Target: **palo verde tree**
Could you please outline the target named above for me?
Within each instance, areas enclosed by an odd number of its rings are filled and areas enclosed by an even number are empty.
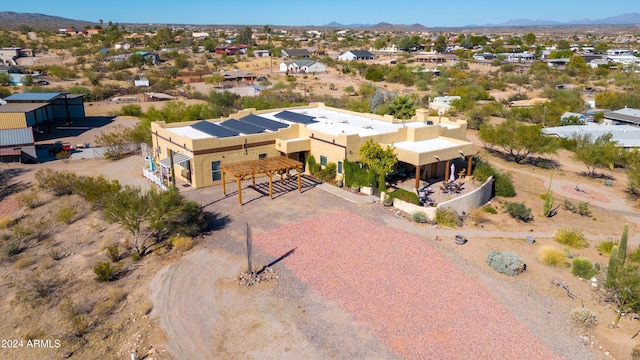
[[[578,136],[575,138],[576,142],[576,149],[573,157],[587,166],[587,173],[589,177],[594,177],[597,169],[602,168],[608,168],[612,170],[619,157],[619,151],[616,145],[616,142],[611,140],[612,136],[611,133],[606,133],[593,140],[590,135]]]
[[[520,163],[531,154],[546,154],[555,153],[558,146],[556,141],[552,138],[544,135],[541,130],[542,125],[530,125],[522,124],[512,119],[509,119],[497,125],[482,125],[478,134],[482,142],[491,146],[498,146],[503,148],[506,152],[510,154],[516,163]]]
[[[157,243],[165,239],[172,234],[178,234],[192,236],[196,235],[204,226],[204,216],[197,203],[184,199],[175,187],[165,191],[159,191],[154,188],[144,193],[139,187],[126,186],[120,191],[114,194],[108,199],[102,212],[106,220],[122,225],[133,237],[132,249],[140,256],[144,256],[148,249],[147,242],[151,237]]]
[[[359,149],[360,162],[366,166],[372,171],[376,173],[379,176],[378,187],[380,191],[386,191],[386,176],[392,172],[397,161],[397,156],[394,151],[395,147],[389,146],[385,149],[378,143],[374,143],[372,138]]]

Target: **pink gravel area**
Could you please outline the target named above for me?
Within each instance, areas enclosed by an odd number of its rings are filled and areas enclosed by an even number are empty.
[[[21,207],[17,199],[13,198],[6,198],[0,201],[0,218],[2,217],[9,216],[18,211]]]
[[[605,196],[597,192],[591,191],[585,192],[576,190],[575,187],[567,185],[562,186],[562,190],[575,196],[584,198],[604,203],[609,203],[609,199]]]
[[[339,211],[281,227],[272,231],[254,235],[254,243],[275,258],[296,247],[296,252],[282,261],[297,277],[353,315],[355,321],[364,326],[404,359],[549,359],[560,358],[536,338],[526,326],[518,321],[485,289],[439,254],[437,250],[420,237],[391,228],[378,225],[349,211]]]

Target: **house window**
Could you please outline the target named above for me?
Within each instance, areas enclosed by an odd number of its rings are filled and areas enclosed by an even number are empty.
[[[337,165],[337,172],[338,174],[342,174],[343,172],[343,162],[339,161]]]
[[[215,181],[221,180],[221,173],[220,166],[221,162],[219,161],[214,161],[211,163],[212,173],[212,180]]]
[[[267,158],[267,154],[265,153],[261,154],[260,153],[258,158],[261,159],[265,159]]]
[[[320,158],[320,165],[322,166],[326,166],[327,164],[327,157],[321,155]]]

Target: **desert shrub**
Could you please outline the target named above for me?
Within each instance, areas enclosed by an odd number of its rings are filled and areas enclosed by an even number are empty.
[[[118,244],[117,244],[106,247],[106,251],[108,256],[112,262],[116,262],[120,261],[121,257],[120,249]]]
[[[568,199],[565,199],[563,205],[565,209],[573,213],[579,214],[583,216],[591,216],[591,212],[589,208],[589,203],[587,202],[582,202],[576,205],[576,204]]]
[[[56,291],[61,287],[64,282],[58,275],[57,273],[52,271],[42,272],[39,270],[34,270],[20,282],[16,295],[17,299],[33,305],[40,302],[50,300]]]
[[[22,192],[17,198],[18,202],[23,206],[32,209],[37,208],[41,203],[40,199],[39,198],[37,190],[33,189],[29,190],[31,191]]]
[[[129,104],[121,107],[119,112],[118,113],[119,116],[133,116],[137,117],[141,115],[143,113],[142,109],[140,105],[133,104]]]
[[[631,359],[634,360],[640,360],[640,344],[636,344],[632,350],[631,355]]]
[[[67,159],[71,157],[71,151],[65,150],[58,152],[55,156],[57,157],[55,158],[59,160],[63,159]]]
[[[63,316],[68,322],[68,328],[71,335],[80,338],[88,332],[91,325],[90,318],[87,316],[91,309],[84,309],[67,298],[60,304],[59,309]]]
[[[14,262],[14,268],[19,269],[19,270],[24,269],[32,265],[33,264],[33,260],[29,257],[25,256],[22,256]]]
[[[438,225],[448,227],[455,228],[460,225],[460,219],[456,211],[450,208],[444,207],[442,208],[438,208],[435,213],[435,220]]]
[[[571,271],[576,276],[583,279],[589,279],[593,277],[596,273],[596,271],[591,260],[587,258],[581,257],[577,257],[573,259],[573,263]]]
[[[542,246],[538,252],[537,256],[538,260],[544,264],[549,265],[555,266],[560,265],[569,266],[570,264],[569,260],[566,254],[560,249],[554,247],[548,246]]]
[[[489,266],[495,270],[506,275],[513,276],[523,272],[527,269],[523,259],[517,255],[513,253],[507,252],[503,252],[492,250],[488,255],[486,261]]]
[[[640,263],[640,248],[637,249],[627,254],[626,259],[629,261],[636,263]]]
[[[495,179],[495,192],[496,196],[508,197],[512,197],[516,196],[515,188],[514,187],[511,178],[508,174],[497,172],[494,177]]]
[[[53,260],[57,261],[61,259],[62,259],[63,256],[62,255],[58,249],[52,246],[49,252],[49,255]]]
[[[482,211],[491,214],[497,214],[497,210],[492,206],[490,205],[486,205],[482,207]]]
[[[141,254],[137,251],[132,251],[130,255],[131,260],[135,262],[140,261],[142,257],[141,258]]]
[[[554,235],[554,240],[559,243],[567,246],[573,248],[584,248],[588,246],[588,244],[584,235],[582,232],[576,229],[568,228],[561,228],[556,231]]]
[[[483,208],[478,208],[471,210],[468,215],[469,219],[476,225],[484,223],[490,222]]]
[[[73,191],[84,198],[86,200],[91,203],[93,209],[95,210],[104,208],[105,201],[120,190],[121,186],[117,180],[108,180],[102,176],[95,177],[85,176],[81,176],[75,181],[75,185]]]
[[[0,218],[0,229],[6,229],[12,226],[15,222],[15,221],[12,217],[8,216],[3,216],[5,217]]]
[[[190,250],[193,246],[194,243],[192,238],[183,236],[174,236],[169,239],[172,245],[172,247],[176,250],[182,252]]]
[[[606,255],[610,255],[611,254],[611,250],[613,246],[619,245],[619,241],[615,240],[606,240],[606,241],[599,242],[597,246],[597,250],[601,253]]]
[[[597,325],[597,315],[589,309],[582,307],[572,309],[570,317],[573,322],[577,325],[587,327],[593,327]]]
[[[506,210],[509,215],[515,219],[519,221],[527,222],[531,220],[531,209],[526,206],[524,202],[520,203],[512,202],[506,202]]]
[[[110,262],[99,262],[94,266],[93,270],[96,276],[95,279],[100,282],[111,281],[116,280],[120,269],[120,265],[112,266]]]
[[[122,289],[118,288],[112,290],[104,300],[97,303],[96,304],[93,309],[93,312],[101,316],[107,316],[111,314],[123,300],[125,300],[127,295]]]
[[[396,189],[392,192],[388,193],[388,198],[393,199],[397,199],[416,205],[420,205],[420,202],[417,194],[413,192],[405,190],[406,189],[397,188],[399,189]]]
[[[3,247],[3,251],[6,255],[10,256],[14,256],[22,252],[24,249],[22,246],[20,241],[13,241],[6,243]]]
[[[427,218],[426,214],[422,211],[415,211],[412,215],[412,220],[417,223],[425,223],[427,222]]]
[[[67,224],[67,225],[72,223],[76,213],[72,206],[68,206],[70,205],[66,205],[61,207],[55,215],[56,220],[63,223]]]
[[[589,203],[587,202],[581,202],[578,206],[578,213],[583,216],[591,216],[591,213],[589,207]]]
[[[74,173],[67,171],[55,171],[49,168],[41,169],[36,172],[35,177],[37,183],[39,187],[51,192],[53,195],[58,197],[72,194],[77,177]]]

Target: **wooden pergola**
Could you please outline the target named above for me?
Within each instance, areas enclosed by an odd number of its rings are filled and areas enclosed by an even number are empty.
[[[268,158],[245,161],[221,166],[223,192],[226,196],[226,181],[225,176],[227,173],[235,177],[237,181],[238,193],[238,203],[242,204],[241,182],[249,176],[252,176],[253,186],[256,186],[256,175],[261,174],[266,174],[269,179],[269,192],[270,198],[273,198],[273,181],[272,176],[278,172],[280,175],[280,179],[282,182],[284,173],[288,173],[290,169],[296,169],[298,174],[297,183],[299,192],[301,189],[301,171],[304,165],[300,162],[283,156],[278,157]]]

